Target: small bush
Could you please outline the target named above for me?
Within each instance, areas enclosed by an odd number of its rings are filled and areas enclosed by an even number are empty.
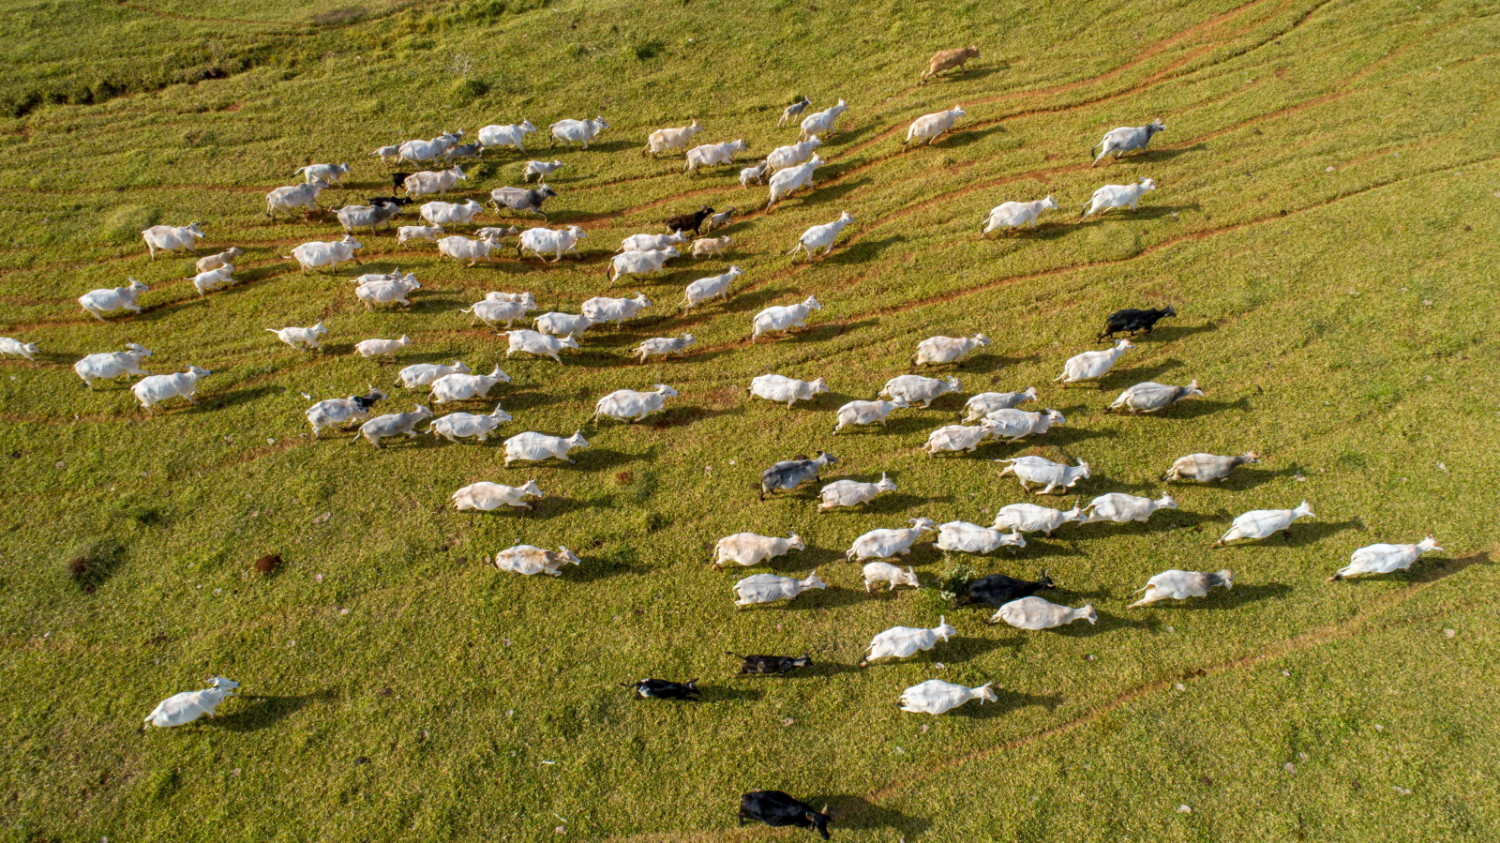
[[[631,45],[631,51],[637,60],[644,61],[649,60],[658,56],[662,51],[665,45],[660,40],[652,39],[641,42],[637,42]]]
[[[156,224],[160,216],[159,210],[152,206],[135,205],[117,207],[106,216],[100,230],[105,241],[115,243],[127,243],[139,241],[143,230]]]
[[[490,88],[489,84],[477,79],[462,79],[456,81],[450,90],[450,97],[455,104],[461,106],[468,105],[489,92]]]

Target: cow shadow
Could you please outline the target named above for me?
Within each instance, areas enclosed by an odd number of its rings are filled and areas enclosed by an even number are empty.
[[[1125,629],[1150,630],[1162,625],[1157,619],[1138,619],[1110,613],[1098,612],[1096,606],[1097,623],[1091,625],[1086,621],[1076,621],[1064,627],[1046,631],[1073,638],[1086,638]]]
[[[1200,333],[1208,332],[1217,330],[1217,326],[1213,323],[1206,321],[1190,325],[1177,324],[1170,321],[1164,321],[1157,324],[1151,332],[1138,332],[1128,337],[1134,343],[1138,344],[1146,340],[1155,340],[1161,342],[1169,342],[1182,339]],[[1110,337],[1098,341],[1102,343],[1114,342]]]
[[[867,595],[862,589],[846,588],[832,586],[826,589],[817,589],[803,593],[797,598],[786,604],[786,610],[803,611],[840,608],[856,605],[870,599],[874,595]]]
[[[1102,438],[1107,439],[1118,438],[1119,432],[1115,430],[1104,430],[1071,424],[1051,428],[1043,435],[1047,444],[1056,447],[1064,447],[1089,440]],[[1024,448],[1034,444],[1032,437],[1015,443],[1002,443],[1020,448]]]
[[[1283,540],[1288,547],[1302,547],[1316,543],[1327,537],[1352,529],[1362,531],[1367,529],[1362,519],[1355,518],[1336,522],[1313,521],[1294,524],[1290,526],[1291,538]],[[1274,539],[1265,539],[1262,543],[1270,543]]]
[[[241,703],[233,712],[205,721],[214,727],[241,733],[255,731],[275,725],[291,715],[311,704],[332,702],[342,696],[335,689],[330,688],[311,693],[299,695],[240,695],[236,697]]]
[[[615,559],[591,557],[582,559],[582,564],[578,566],[568,566],[563,571],[562,579],[572,582],[588,583],[622,577],[641,576],[650,573],[650,568],[645,564],[625,562]]]
[[[1155,220],[1185,211],[1194,210],[1199,210],[1201,206],[1196,202],[1177,205],[1162,205],[1148,204],[1139,206],[1131,215],[1134,219],[1149,220]]]
[[[875,805],[860,795],[817,794],[805,800],[806,804],[816,809],[821,809],[826,805],[831,815],[830,832],[846,829],[890,829],[914,837],[927,831],[931,826],[931,822],[923,818],[908,816],[897,811]]]
[[[992,134],[1004,132],[1003,124],[997,123],[993,125],[962,131],[953,132],[949,136],[939,139],[932,147],[941,149],[959,149],[970,145],[983,139]]]
[[[1249,396],[1243,396],[1234,401],[1214,401],[1196,397],[1188,399],[1150,415],[1171,419],[1188,420],[1224,411],[1235,410],[1244,413],[1250,410]]]
[[[584,499],[565,496],[546,497],[532,502],[533,509],[523,514],[539,518],[550,518],[581,513],[591,510],[609,510],[615,505],[615,497],[607,494]]]
[[[891,514],[913,512],[919,507],[938,502],[950,502],[954,495],[937,495],[925,497],[903,492],[898,489],[896,492],[882,494],[863,505],[863,512],[877,514]],[[856,507],[852,510],[857,512],[860,508]],[[840,510],[830,510],[835,512]]]
[[[260,399],[278,391],[278,386],[268,384],[254,387],[248,387],[224,393],[217,394],[211,399],[201,401],[199,406],[206,409],[211,408],[217,409],[231,407]]]
[[[862,239],[857,241],[852,245],[843,249],[837,249],[822,262],[831,264],[841,265],[864,262],[878,258],[883,251],[897,244],[906,242],[909,238],[904,235],[897,234],[877,239]]]
[[[1064,697],[1060,694],[1032,694],[998,688],[994,688],[997,698],[997,703],[979,702],[971,702],[951,711],[948,715],[971,720],[987,720],[1007,715],[1016,710],[1032,706],[1041,706],[1053,711],[1064,702]]]
[[[815,658],[812,664],[805,668],[797,669],[787,674],[782,678],[791,679],[806,677],[825,679],[842,674],[860,672],[860,668],[855,664],[827,661],[820,661]]]
[[[1010,636],[1003,638],[985,638],[973,636],[959,636],[949,641],[938,660],[948,663],[956,664],[968,662],[1002,648],[1008,649],[1014,652],[1021,648],[1024,640],[1019,636]]]
[[[1208,149],[1207,143],[1199,142],[1193,145],[1185,147],[1166,147],[1155,149],[1149,149],[1138,155],[1131,155],[1126,157],[1137,157],[1145,161],[1152,163],[1170,161],[1181,155],[1191,152],[1196,152]],[[1197,207],[1196,203],[1191,207]]]
[[[993,353],[977,352],[973,355],[951,366],[926,366],[919,369],[913,365],[908,368],[915,373],[920,373],[929,369],[940,371],[946,370],[958,374],[973,376],[988,374],[1018,366],[1025,363],[1038,362],[1041,358],[1037,355],[1008,357],[999,352]]]
[[[1215,483],[1196,483],[1192,481],[1181,485],[1196,485],[1212,488],[1216,486],[1227,489],[1239,491],[1248,490],[1272,481],[1284,478],[1291,478],[1302,473],[1300,467],[1296,465],[1274,470],[1261,470],[1252,465],[1245,465],[1236,468],[1222,481]]]

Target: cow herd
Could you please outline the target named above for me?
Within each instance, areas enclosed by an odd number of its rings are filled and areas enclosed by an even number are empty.
[[[990,526],[913,517],[905,525],[873,530],[855,538],[842,558],[861,565],[865,590],[920,586],[916,573],[893,564],[924,540],[946,553],[979,555],[1025,547],[1025,534],[1052,534],[1066,525],[1148,522],[1157,510],[1176,508],[1175,500],[1111,493],[1065,511],[1027,502],[1001,507]],[[397,176],[408,199],[387,198],[338,210],[342,239],[301,244],[290,255],[302,270],[331,270],[358,257],[355,230],[389,228],[412,197],[445,194],[467,178],[458,162],[496,148],[522,149],[534,126],[526,122],[480,128],[477,144],[461,145],[462,131],[383,147],[371,153],[389,165],[443,163],[449,167]],[[558,361],[594,325],[619,324],[654,305],[645,295],[590,298],[577,313],[528,314],[537,309],[532,293],[494,292],[462,311],[476,321],[506,329],[508,358],[520,352]],[[314,436],[347,429],[379,448],[384,440],[429,434],[451,442],[484,441],[513,418],[498,405],[486,413],[451,412],[439,417],[421,403],[408,412],[373,415],[386,393],[372,387],[366,394],[320,400],[305,412]],[[438,254],[474,265],[512,236],[518,252],[558,262],[588,236],[583,227],[482,229],[478,239],[446,234],[447,228],[472,224],[484,207],[472,199],[459,203],[430,200],[419,209],[428,226],[400,226],[399,242],[435,242]],[[1022,410],[1040,395],[1033,386],[1017,392],[984,392],[966,399],[960,422],[932,430],[922,450],[930,457],[970,453],[990,441],[1018,442],[1070,423],[1055,409]],[[823,161],[816,151],[849,107],[844,101],[802,117],[812,103],[804,98],[786,107],[779,124],[796,124],[800,138],[740,173],[741,184],[767,182],[768,207],[812,182]],[[707,206],[669,219],[666,233],[640,233],[625,239],[605,270],[610,281],[660,272],[685,251],[715,258],[734,246],[733,238],[698,238],[702,226],[733,215]],[[1056,605],[1035,593],[1057,587],[1045,571],[1033,582],[994,574],[966,584],[957,598],[995,607],[990,621],[1029,631],[1100,619],[1095,607]],[[147,412],[176,397],[196,404],[198,382],[211,372],[193,365],[176,374],[152,375],[144,367],[152,352],[133,342],[123,351],[89,354],[73,366],[90,390],[98,380],[143,376],[131,389]],[[852,426],[873,425],[963,391],[958,377],[894,376],[875,397],[845,403],[836,413],[833,435]],[[450,364],[418,364],[401,369],[398,386],[429,391],[431,405],[481,401],[510,378],[498,368],[479,376],[457,359]],[[689,126],[652,131],[644,154],[683,153],[688,173],[729,165],[746,146],[741,140],[691,146],[703,126],[695,118]],[[828,837],[829,815],[778,791],[757,791],[743,796],[738,819],[806,827]],[[1064,465],[1036,455],[995,461],[1030,494],[1064,493],[1090,477],[1090,464]],[[764,536],[747,530],[717,541],[712,567],[754,567],[809,546],[801,536]],[[1232,588],[1234,573],[1169,570],[1151,577],[1130,610],[1164,600],[1204,599],[1214,587]],[[933,628],[896,626],[874,635],[863,663],[904,658],[940,647],[957,632],[944,618]],[[528,161],[522,178],[536,187],[498,187],[488,194],[494,211],[546,217],[542,204],[559,195],[547,182],[562,162]],[[991,683],[971,688],[934,679],[904,689],[897,699],[902,711],[941,714],[969,702],[999,699]],[[312,164],[297,171],[306,181],[269,192],[265,214],[317,210],[319,194],[350,173],[348,164]],[[503,465],[574,459],[589,443],[579,430],[566,437],[529,430],[503,440]],[[805,591],[830,588],[814,571],[801,579],[760,572],[739,580],[732,588],[737,608],[797,599]],[[175,695],[158,705],[145,722],[166,728],[211,715],[238,685],[218,676],[207,689]],[[450,500],[458,510],[530,509],[545,495],[533,480],[519,487],[484,481],[456,490]],[[1430,536],[1416,545],[1378,544],[1359,549],[1331,579],[1407,569],[1424,553],[1441,550]],[[585,561],[563,546],[553,550],[522,544],[498,552],[492,562],[503,572],[556,577]],[[641,421],[680,395],[666,383],[645,391],[621,389],[599,398],[591,420]],[[1293,509],[1245,511],[1213,545],[1269,538],[1314,515],[1305,500]],[[1141,381],[1122,392],[1109,410],[1157,414],[1204,392],[1196,379],[1184,386]],[[761,499],[813,484],[836,457],[820,452],[777,462],[760,474]],[[1222,482],[1235,468],[1259,462],[1251,450],[1241,455],[1191,454],[1173,461],[1162,481]],[[421,287],[414,274],[397,272],[355,278],[357,298],[369,309],[405,306]],[[883,472],[878,480],[838,479],[820,487],[819,512],[859,507],[897,487]],[[991,345],[988,336],[930,337],[916,346],[913,366],[954,366]],[[1064,361],[1057,383],[1097,382],[1135,346],[1123,338],[1106,350],[1086,351]],[[748,384],[751,396],[790,406],[830,391],[823,377],[809,382],[767,372]],[[766,308],[753,316],[750,340],[803,327],[822,306],[814,295],[800,302]],[[89,291],[78,302],[95,319],[142,311],[137,299],[151,288],[131,278],[126,286]],[[1037,201],[1006,201],[987,214],[982,235],[1036,225],[1039,214],[1059,207],[1051,195]],[[141,233],[151,256],[196,250],[205,233],[197,222],[181,227],[157,225]],[[194,282],[200,296],[232,287],[239,248],[199,258]],[[1084,207],[1083,216],[1136,205],[1157,184],[1147,177],[1134,184],[1101,186]],[[743,271],[734,266],[686,286],[682,311],[727,299]],[[827,254],[854,217],[845,211],[835,220],[806,229],[788,254],[813,259]],[[1164,123],[1110,130],[1096,149],[1095,163],[1145,148]],[[1109,316],[1099,339],[1150,331],[1175,308],[1121,310]],[[939,141],[966,114],[957,107],[914,120],[902,146]],[[702,694],[697,683],[647,678],[627,686],[640,698],[692,701]],[[586,147],[610,125],[602,117],[551,124],[553,142]],[[744,655],[740,675],[785,674],[812,664],[806,656]],[[641,360],[687,355],[695,339],[686,335],[648,338],[630,352]],[[319,324],[264,329],[295,350],[318,351],[328,329]],[[364,357],[394,358],[413,342],[406,334],[397,339],[364,339],[354,347]],[[979,49],[970,47],[935,55],[920,81],[962,67]],[[34,358],[38,346],[3,336],[0,354]],[[536,329],[512,329],[519,319]]]

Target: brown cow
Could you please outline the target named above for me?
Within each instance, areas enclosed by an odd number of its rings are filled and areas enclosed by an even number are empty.
[[[924,84],[927,79],[945,71],[957,68],[961,70],[969,59],[978,57],[979,53],[977,46],[968,47],[941,51],[934,55],[930,61],[927,69],[922,75],[919,84]]]

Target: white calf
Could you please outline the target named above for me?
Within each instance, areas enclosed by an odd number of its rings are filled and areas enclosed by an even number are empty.
[[[742,532],[720,539],[715,546],[715,558],[712,564],[713,569],[720,569],[726,564],[736,564],[742,566],[752,566],[790,552],[804,550],[806,546],[804,541],[794,532],[787,538],[765,536],[747,532]]]
[[[137,314],[142,311],[136,301],[140,293],[149,291],[149,287],[130,277],[128,286],[119,288],[104,288],[93,290],[81,296],[78,300],[82,308],[100,321],[104,321],[105,315],[126,309]]]
[[[199,240],[205,236],[196,221],[185,227],[178,227],[163,225],[156,225],[142,231],[142,236],[147,246],[152,260],[157,249],[170,252],[195,249]]]
[[[597,401],[595,413],[591,421],[597,423],[601,415],[623,421],[632,422],[642,421],[651,414],[662,411],[666,398],[679,396],[678,392],[670,386],[656,383],[654,391],[645,392],[623,389],[611,393]]]
[[[533,510],[534,504],[526,498],[542,499],[544,495],[533,479],[524,486],[516,487],[485,481],[477,482],[461,488],[450,497],[457,510],[491,511],[503,506]]]
[[[693,306],[715,299],[727,299],[729,288],[736,279],[742,276],[743,272],[738,266],[730,266],[726,272],[720,275],[703,278],[693,281],[687,286],[682,304],[685,317]]]
[[[797,305],[768,307],[755,315],[753,322],[752,342],[764,333],[790,331],[795,328],[807,328],[806,321],[811,311],[821,309],[821,305],[814,296],[810,296],[805,301]]]
[[[153,375],[142,379],[131,388],[134,395],[141,407],[147,410],[149,414],[154,414],[154,406],[175,397],[182,397],[192,404],[197,404],[196,395],[196,387],[199,380],[211,374],[211,371],[195,366],[190,366],[185,372],[166,375]]]

